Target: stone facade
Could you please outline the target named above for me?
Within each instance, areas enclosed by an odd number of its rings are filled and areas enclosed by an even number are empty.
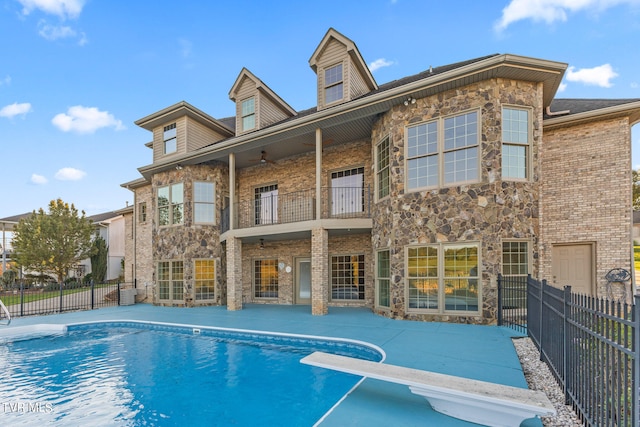
[[[179,152],[154,158],[154,163],[140,169],[145,179],[132,182],[136,193],[136,213],[132,221],[135,257],[133,273],[138,284],[158,303],[156,270],[159,262],[175,261],[184,263],[184,298],[166,303],[173,305],[226,304],[229,310],[241,310],[245,303],[274,304],[310,303],[313,315],[328,314],[330,306],[353,305],[368,307],[380,315],[401,319],[487,324],[497,322],[497,278],[506,268],[518,266],[506,274],[550,278],[559,262],[553,259],[554,247],[581,244],[593,248],[594,295],[609,296],[613,291],[604,278],[610,268],[631,269],[631,218],[630,127],[640,120],[639,100],[553,100],[568,64],[507,54],[483,57],[435,68],[379,86],[370,74],[340,76],[349,95],[298,113],[281,104],[292,115],[246,133],[232,127],[242,122],[238,116],[218,120],[182,102],[136,122],[155,133],[155,145],[162,146],[160,131],[166,124],[194,121],[202,132],[185,132],[186,126],[178,126]],[[321,99],[327,89],[338,92],[342,86],[323,87],[323,67],[340,62],[366,64],[352,41],[330,28],[309,62],[314,72],[320,71],[317,90]],[[332,299],[332,257],[341,257],[343,276],[351,275],[354,261],[346,256],[363,255],[364,287],[363,299]],[[184,223],[158,227],[157,189],[176,183],[184,184]],[[215,183],[215,224],[193,224],[193,183],[200,180]],[[216,259],[215,299],[194,301],[194,259]],[[388,139],[388,194],[378,200],[376,192],[378,143]],[[416,158],[409,159],[408,129],[418,124],[436,122],[437,132],[415,139]],[[310,261],[311,299],[296,296],[296,268]],[[256,293],[254,272],[257,260],[270,260],[259,267],[272,278],[277,267],[277,289],[271,281]],[[518,128],[515,140],[503,141],[505,107],[520,118],[509,117],[508,124]],[[346,182],[358,182],[356,191],[347,196],[331,188]],[[389,268],[375,269],[377,253],[389,250]],[[383,271],[381,296],[383,304],[376,300],[376,271]],[[223,224],[221,212],[231,202],[236,216]],[[148,221],[138,221],[137,210],[142,202],[147,203]],[[510,153],[511,179],[503,171],[504,151]],[[358,206],[360,173],[363,177],[362,212]],[[409,180],[428,182],[430,186],[409,188]],[[444,123],[453,116],[463,121],[445,129]],[[256,103],[257,115],[268,113],[263,102]],[[473,112],[477,121],[464,122],[463,115]],[[338,199],[350,208],[335,209]],[[444,174],[457,175],[447,181]],[[321,139],[322,151],[315,153]]]
[[[496,318],[497,300],[496,278],[501,271],[501,248],[503,239],[523,239],[531,241],[535,247],[538,230],[539,175],[538,152],[540,146],[542,110],[540,86],[536,84],[496,79],[419,100],[413,105],[396,107],[383,116],[374,126],[371,140],[378,141],[388,135],[391,143],[390,176],[390,196],[375,203],[372,237],[374,250],[389,248],[391,256],[391,307],[376,309],[381,314],[396,318],[477,323],[493,322]],[[481,178],[478,183],[421,191],[407,191],[405,187],[405,130],[407,125],[464,112],[479,109],[481,120]],[[414,244],[431,244],[443,242],[476,242],[480,243],[481,287],[482,310],[477,314],[434,314],[419,310],[409,311],[406,299],[406,272],[405,247]],[[504,105],[527,107],[532,111],[532,179],[522,182],[501,180],[501,110]]]
[[[220,231],[219,222],[223,204],[224,195],[228,193],[228,170],[224,164],[186,166],[180,169],[157,174],[153,178],[153,188],[151,196],[152,250],[154,264],[160,261],[182,261],[184,270],[184,293],[185,297],[183,301],[174,301],[169,305],[183,305],[187,306],[213,304],[222,304],[226,299],[226,284],[223,259],[224,253],[220,240]],[[158,227],[157,202],[157,191],[159,187],[169,185],[182,182],[184,194],[184,223],[171,226]],[[197,181],[214,182],[215,200],[215,215],[216,223],[211,225],[197,224],[193,223],[193,184]],[[198,259],[216,259],[216,279],[215,300],[196,301],[194,297],[194,262]],[[154,290],[154,302],[159,302],[157,292]],[[156,281],[154,271],[154,287]]]

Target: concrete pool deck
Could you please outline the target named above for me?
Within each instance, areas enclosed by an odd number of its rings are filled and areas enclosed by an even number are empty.
[[[377,345],[386,352],[386,363],[518,387],[528,388],[511,338],[521,336],[518,332],[504,327],[393,320],[378,316],[365,308],[331,307],[327,316],[312,316],[308,306],[245,305],[243,310],[229,311],[224,307],[202,307],[192,308],[158,307],[147,304],[102,308],[98,310],[19,318],[14,318],[9,328],[37,324],[64,324],[94,321],[121,320],[138,320],[278,332],[353,339]],[[373,426],[384,425],[461,427],[477,425],[434,412],[423,397],[412,394],[406,386],[370,379],[366,379],[323,420],[320,426]],[[520,424],[524,427],[543,426],[539,419],[531,419]]]

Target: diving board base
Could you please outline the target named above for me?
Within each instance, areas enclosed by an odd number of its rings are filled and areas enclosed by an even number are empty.
[[[434,410],[452,417],[491,427],[518,427],[525,419],[553,415],[557,412],[547,397],[543,392],[426,371],[364,360],[320,352],[315,352],[301,359],[301,363],[408,386],[412,393],[422,396],[426,399]]]

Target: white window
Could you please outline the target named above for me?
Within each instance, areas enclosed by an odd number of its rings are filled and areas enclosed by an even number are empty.
[[[255,188],[254,193],[255,225],[276,224],[278,223],[278,188],[277,184]]]
[[[183,261],[162,261],[158,262],[157,269],[158,299],[162,300],[179,301],[183,301],[184,291],[184,276]]]
[[[158,222],[159,226],[165,226],[169,225],[182,224],[184,221],[183,183],[178,183],[172,185],[159,187],[157,191],[157,200]]]
[[[428,187],[446,186],[479,181],[479,113],[475,111],[471,112],[415,125],[407,128],[407,189],[412,190]]]
[[[147,206],[146,202],[142,202],[137,206],[139,207],[138,211],[138,215],[139,223],[146,223],[147,219]]]
[[[215,219],[214,184],[210,182],[194,182],[194,189],[193,187],[194,195],[193,199],[194,201],[194,223],[214,223]]]
[[[343,97],[343,75],[342,64],[338,64],[334,66],[324,70],[324,76],[325,104],[329,104],[341,100]]]
[[[502,295],[503,301],[503,308],[526,308],[527,286],[527,277],[529,273],[529,243],[526,241],[504,241],[502,245],[502,273],[504,278]]]
[[[331,173],[331,214],[334,216],[347,216],[364,212],[365,205],[364,194],[364,167],[359,167],[335,172]]]
[[[242,120],[242,131],[247,131],[255,128],[255,99],[252,97],[243,101],[241,106],[242,110],[241,114]]]
[[[502,111],[502,177],[508,179],[527,179],[529,176],[528,169],[530,145],[530,140],[529,111],[524,109],[508,108],[504,107]]]
[[[194,276],[195,300],[210,300],[215,298],[215,275],[216,271],[215,264],[215,260],[209,259],[202,260],[194,260],[195,273]]]
[[[390,252],[387,248],[386,250],[377,251],[376,278],[376,301],[378,306],[383,307],[390,307]]]
[[[477,244],[442,244],[408,247],[406,253],[407,288],[408,292],[408,309],[413,310],[426,310],[441,313],[464,312],[479,312],[480,306],[478,285],[479,281],[478,267],[479,263],[478,254],[479,248]]]
[[[376,172],[377,194],[377,199],[381,199],[389,195],[390,179],[389,171],[390,171],[389,163],[390,157],[390,151],[389,138],[385,137],[376,147]]]
[[[177,151],[177,132],[176,123],[172,124],[164,127],[163,137],[164,145],[163,144],[164,150],[164,154],[169,154],[173,153]]]
[[[357,255],[340,255],[331,257],[331,300],[364,300],[365,277],[364,270],[364,254]]]
[[[254,261],[254,297],[259,298],[278,298],[278,259],[262,259]]]

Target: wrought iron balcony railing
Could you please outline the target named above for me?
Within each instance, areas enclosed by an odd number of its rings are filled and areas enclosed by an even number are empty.
[[[234,228],[247,228],[268,225],[292,223],[316,219],[316,191],[312,189],[283,194],[271,191],[267,194],[257,195],[253,200],[244,200],[235,204],[235,213]],[[371,192],[368,186],[364,187],[323,187],[321,193],[321,219],[334,218],[371,218]],[[222,232],[228,231],[230,227],[229,208],[222,210],[221,221]]]

